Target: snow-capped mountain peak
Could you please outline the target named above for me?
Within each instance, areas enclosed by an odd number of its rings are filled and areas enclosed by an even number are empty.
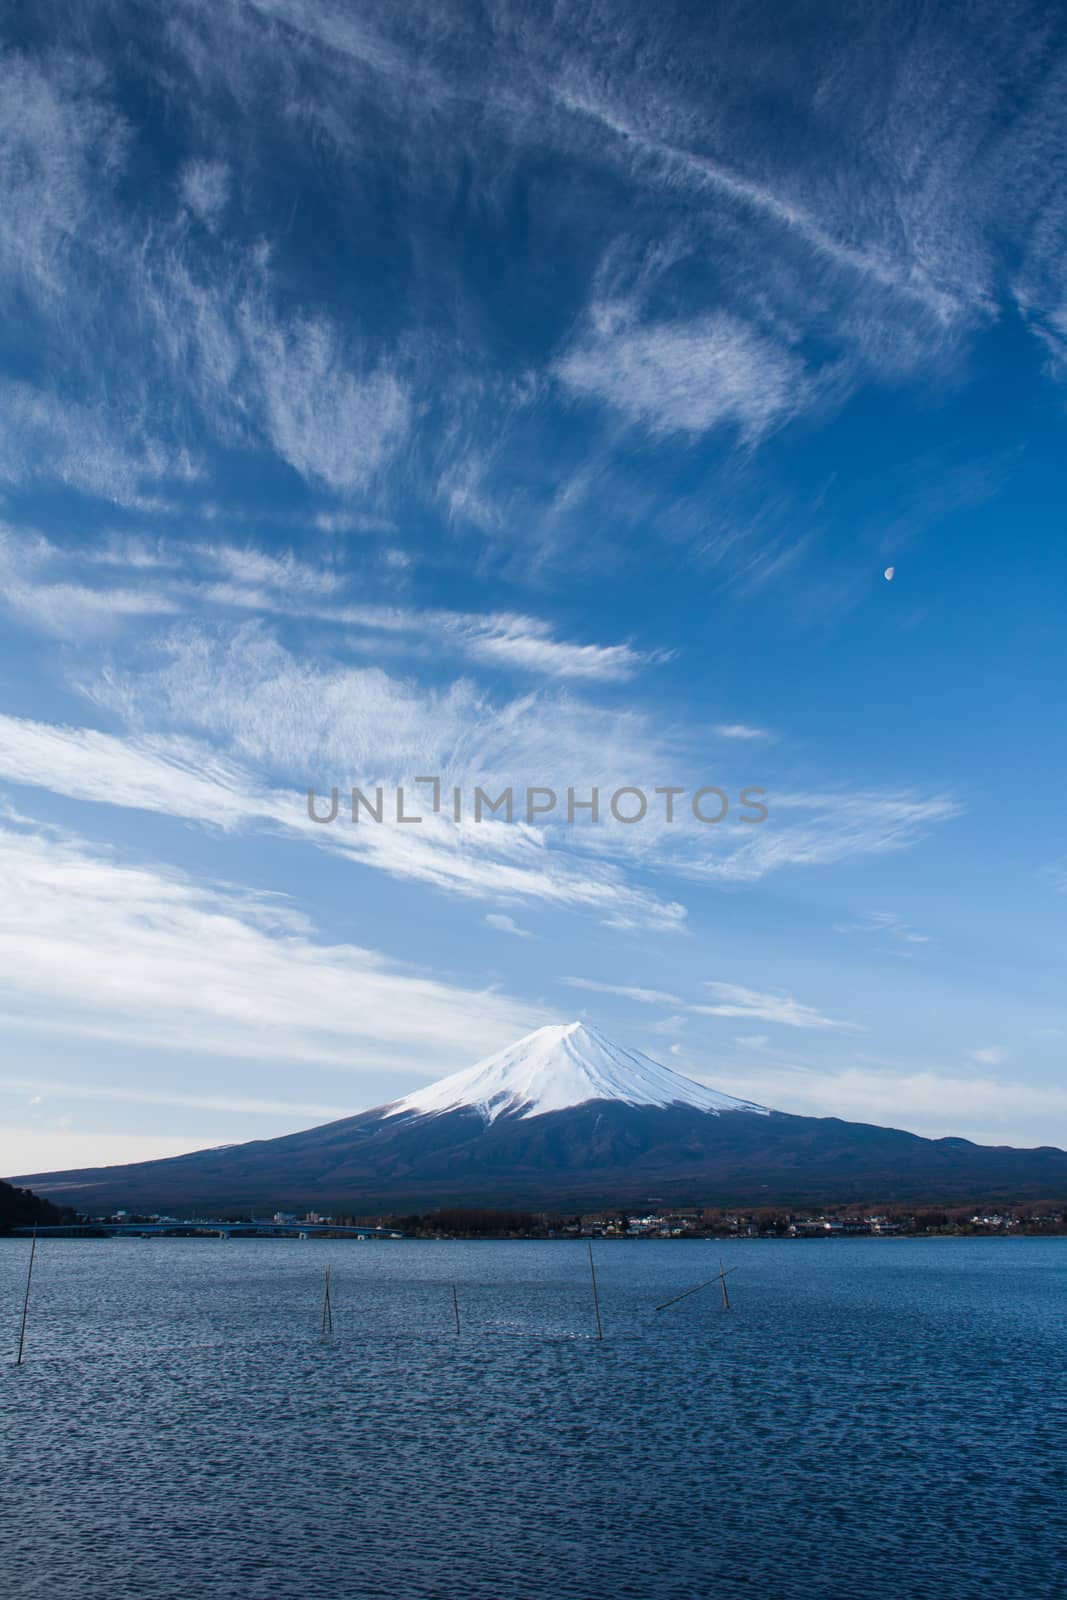
[[[598,1100],[614,1100],[631,1105],[661,1107],[685,1105],[713,1114],[730,1111],[766,1114],[764,1107],[718,1092],[679,1074],[639,1052],[618,1047],[596,1028],[580,1022],[545,1026],[473,1066],[450,1075],[390,1105],[386,1115],[434,1115],[461,1108],[476,1109],[488,1123],[506,1112],[525,1119]]]

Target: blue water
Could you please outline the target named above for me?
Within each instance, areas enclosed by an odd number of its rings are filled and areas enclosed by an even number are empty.
[[[43,1241],[38,1250],[25,1362],[13,1367],[28,1242],[0,1239],[0,1581],[7,1600],[548,1600],[923,1600],[1050,1600],[1067,1594],[1067,1240],[611,1242],[596,1247],[605,1338],[596,1341],[585,1246],[568,1242]],[[730,1312],[711,1289],[657,1315],[654,1305],[716,1271],[720,1253],[732,1267]],[[332,1264],[334,1335],[318,1334],[325,1263]],[[462,1333],[454,1334],[451,1282],[458,1286]]]

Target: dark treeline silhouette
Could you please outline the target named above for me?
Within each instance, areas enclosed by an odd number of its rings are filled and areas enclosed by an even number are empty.
[[[406,1232],[469,1236],[495,1236],[531,1233],[543,1227],[543,1220],[527,1213],[488,1208],[457,1208],[440,1209],[426,1215],[411,1215],[398,1219],[398,1223]]]
[[[42,1225],[57,1225],[72,1220],[73,1213],[37,1196],[27,1189],[21,1189],[0,1181],[0,1233],[21,1226],[31,1226],[35,1223]]]

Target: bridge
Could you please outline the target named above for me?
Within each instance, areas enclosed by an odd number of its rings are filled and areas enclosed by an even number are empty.
[[[398,1239],[406,1236],[399,1230],[372,1226],[298,1222],[228,1221],[209,1219],[169,1219],[150,1223],[97,1221],[78,1224],[60,1224],[40,1226],[36,1230],[38,1237],[72,1238],[79,1237],[183,1237],[260,1238],[283,1237],[302,1239],[318,1237],[367,1239],[379,1238]],[[32,1226],[19,1226],[10,1230],[14,1235],[30,1237],[35,1231]]]

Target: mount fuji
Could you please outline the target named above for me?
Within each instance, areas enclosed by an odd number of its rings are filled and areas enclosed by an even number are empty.
[[[506,1114],[523,1120],[601,1100],[636,1106],[688,1105],[705,1112],[744,1111],[766,1115],[766,1108],[714,1091],[665,1067],[641,1053],[622,1049],[589,1024],[577,1022],[544,1027],[478,1064],[440,1080],[387,1108],[387,1115],[435,1115],[459,1109],[473,1109],[489,1123]]]
[[[858,1200],[871,1201],[1046,1198],[1067,1196],[1067,1153],[1050,1147],[1028,1150],[976,1145],[960,1138],[927,1139],[900,1130],[782,1113],[703,1085],[609,1040],[593,1026],[578,1022],[541,1028],[508,1048],[392,1103],[305,1132],[125,1166],[18,1176],[13,1182],[91,1213],[127,1209],[178,1212],[281,1206],[357,1213],[422,1210],[443,1204],[554,1209],[669,1201],[716,1205]]]

